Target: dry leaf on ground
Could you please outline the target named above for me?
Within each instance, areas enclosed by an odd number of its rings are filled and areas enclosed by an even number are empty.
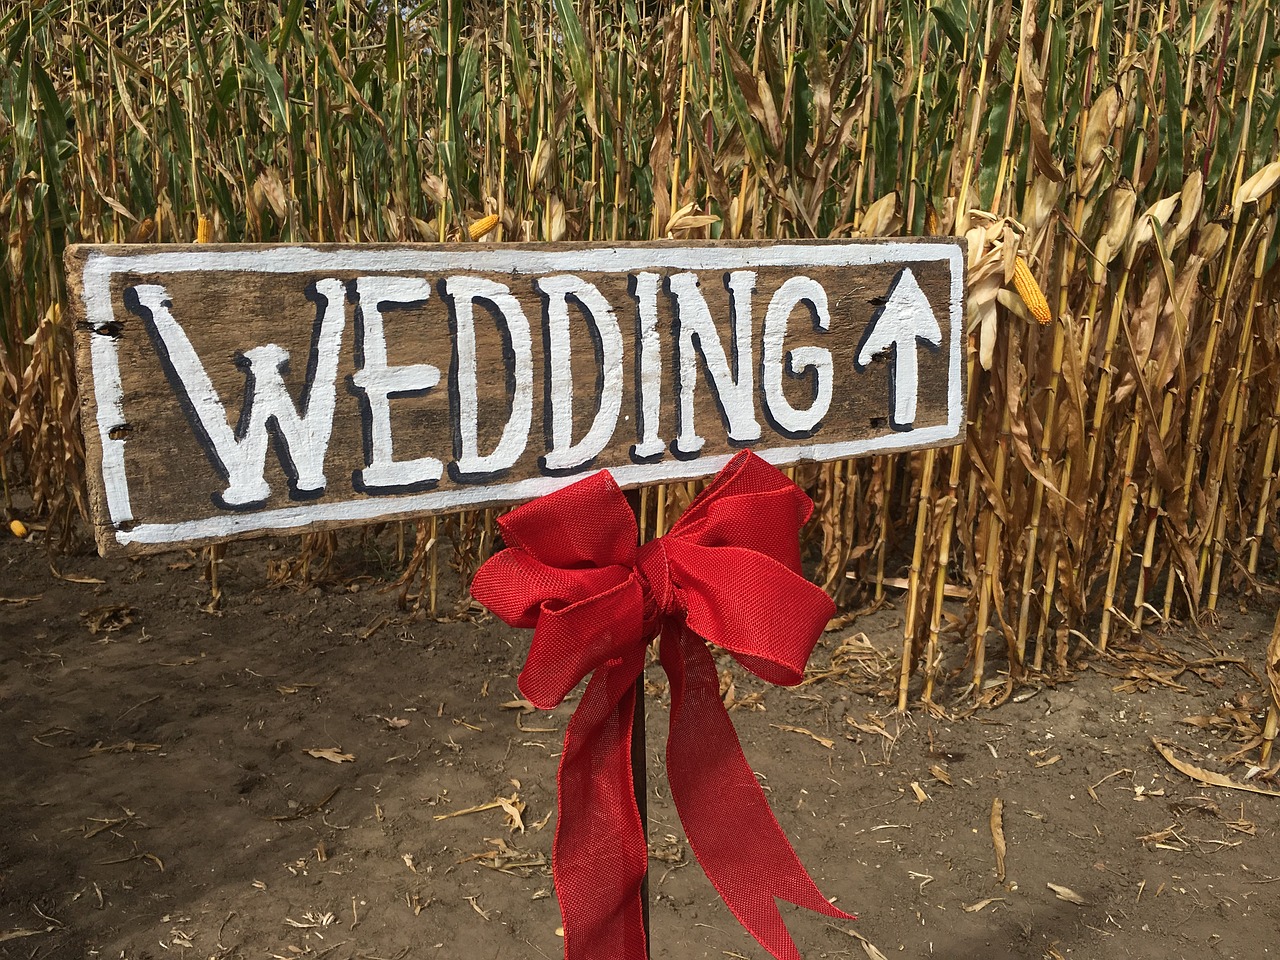
[[[1264,795],[1280,797],[1280,791],[1239,782],[1220,774],[1197,766],[1176,757],[1171,744],[1158,738],[1152,737],[1153,744],[1164,759],[1185,775],[1208,785],[1246,791]]]
[[[849,929],[844,932],[859,941],[869,960],[887,960],[886,956],[870,941],[853,929]]]
[[[138,610],[131,606],[122,604],[103,606],[81,612],[80,616],[92,635],[114,632],[118,631],[137,622]]]
[[[996,862],[997,879],[1003,883],[1006,875],[1005,860],[1007,849],[1002,823],[1003,801],[998,797],[993,799],[990,817],[990,826]]]
[[[801,734],[807,736],[828,749],[833,749],[834,745],[834,740],[817,735],[806,728],[794,726],[777,724],[770,724],[773,728],[786,732],[791,732]]]
[[[107,582],[99,577],[84,576],[80,576],[73,574],[64,574],[58,570],[51,563],[50,571],[56,578],[67,582],[88,585],[101,585]]]
[[[10,931],[0,933],[0,942],[8,941],[43,934],[52,930],[54,928],[50,927],[43,930],[25,929],[17,929]]]
[[[1079,905],[1083,905],[1088,902],[1078,893],[1068,887],[1050,882],[1047,882],[1047,887],[1054,892],[1057,898],[1064,901]]]
[[[308,749],[303,752],[315,758],[329,761],[335,763],[351,762],[356,759],[354,755],[341,752],[340,748],[331,748]]]
[[[435,815],[432,820],[438,821],[485,811],[493,809],[501,808],[507,813],[507,823],[512,831],[517,830],[524,832],[525,828],[522,819],[522,815],[526,805],[519,798],[517,793],[513,791],[510,797],[497,797],[493,801],[454,811],[448,813]]]
[[[496,798],[497,802],[507,814],[507,824],[512,831],[518,830],[523,833],[525,828],[522,818],[522,814],[525,808],[525,803],[519,800],[517,794],[513,793],[512,797],[508,798],[500,797]]]
[[[520,850],[509,845],[501,837],[487,840],[495,849],[472,854],[457,861],[459,865],[470,862],[476,862],[490,869],[511,875],[526,878],[535,874],[550,875],[550,865],[546,855],[540,852]]]
[[[111,754],[145,752],[155,752],[161,749],[163,745],[156,743],[141,743],[129,740],[109,745],[97,742],[84,757],[102,754]]]

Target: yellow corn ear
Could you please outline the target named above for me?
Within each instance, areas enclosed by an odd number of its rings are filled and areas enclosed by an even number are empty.
[[[1030,312],[1041,325],[1048,325],[1052,320],[1052,315],[1047,301],[1025,259],[1020,255],[1015,258],[1014,282],[1015,288]]]
[[[196,243],[207,243],[212,241],[212,222],[209,217],[202,215],[198,217],[196,239]]]
[[[10,521],[9,528],[12,534],[16,537],[21,538],[25,538],[28,533],[28,528],[19,520],[15,519]]]
[[[131,243],[145,243],[150,242],[156,231],[156,224],[154,218],[147,217],[136,225],[126,236],[126,242]]]
[[[498,216],[494,214],[489,214],[470,224],[469,231],[470,238],[474,241],[482,238],[494,230],[497,226],[499,222]]]

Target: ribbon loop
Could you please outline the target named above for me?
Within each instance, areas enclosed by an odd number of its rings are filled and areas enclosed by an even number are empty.
[[[552,869],[563,914],[567,960],[643,960],[646,954],[640,895],[648,858],[631,778],[630,753],[635,682],[644,668],[645,644],[661,630],[660,659],[670,681],[671,706],[667,761],[672,794],[695,856],[734,915],[776,959],[799,960],[776,907],[779,898],[833,917],[853,919],[823,899],[782,832],[745,758],[721,698],[708,642],[724,647],[741,665],[772,684],[795,685],[835,606],[825,592],[802,576],[798,536],[813,507],[807,496],[778,470],[745,450],[730,461],[666,535],[637,548],[638,531],[632,511],[611,475],[600,473],[512,511],[498,522],[509,547],[485,562],[473,581],[472,595],[510,625],[535,629],[529,655],[518,681],[522,693],[541,709],[557,705],[586,676],[592,677],[567,731],[558,774],[559,812]]]

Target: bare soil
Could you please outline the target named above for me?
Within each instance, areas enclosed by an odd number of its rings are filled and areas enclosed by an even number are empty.
[[[212,613],[196,553],[120,561],[81,555],[50,560],[42,544],[5,536],[0,546],[0,757],[4,819],[0,839],[0,957],[58,959],[560,957],[559,916],[549,870],[559,743],[576,698],[549,714],[520,710],[515,682],[529,637],[483,616],[438,623],[401,609],[372,572],[391,541],[346,546],[327,584],[269,586],[266,564],[295,550],[296,542],[232,545],[222,569],[223,601]],[[783,908],[806,958],[1260,959],[1280,955],[1280,798],[1199,785],[1153,750],[1152,735],[1178,742],[1181,756],[1244,780],[1249,765],[1221,763],[1261,721],[1266,689],[1248,669],[1260,662],[1276,609],[1272,595],[1244,606],[1235,600],[1211,630],[1176,627],[1142,637],[1118,657],[1093,657],[1071,683],[1022,688],[998,710],[894,714],[890,659],[900,644],[901,616],[890,606],[828,633],[813,658],[814,681],[788,691],[733,673],[732,718],[783,827],[825,894],[861,919],[854,925]],[[654,958],[765,957],[738,926],[692,859],[666,792],[661,758],[667,705],[661,670],[651,666],[648,703],[652,921]],[[1008,849],[1000,880],[992,828],[994,802]],[[524,829],[502,805],[461,813],[503,797]],[[1247,782],[1275,789],[1265,772]]]

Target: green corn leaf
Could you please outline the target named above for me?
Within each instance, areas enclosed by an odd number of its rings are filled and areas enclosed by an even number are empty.
[[[1050,19],[1051,29],[1049,61],[1045,79],[1045,116],[1046,126],[1052,139],[1056,130],[1061,128],[1059,106],[1064,104],[1063,95],[1067,62],[1067,33],[1061,21],[1056,17]]]
[[[506,35],[510,56],[510,63],[516,92],[521,104],[526,112],[532,110],[534,93],[529,57],[523,36],[522,25],[523,21],[521,17],[513,15],[508,18]]]
[[[829,50],[828,39],[828,0],[805,0],[803,9],[805,25],[809,49],[813,51],[825,51]],[[825,64],[827,58],[821,56],[813,59]],[[904,6],[910,6],[909,2]]]
[[[881,196],[897,188],[899,176],[903,173],[899,168],[899,145],[900,129],[898,109],[893,90],[894,72],[891,62],[882,60],[875,65],[875,78],[879,86],[878,95],[879,108],[875,130],[875,152],[877,160],[877,183],[873,185],[873,196]]]
[[[751,90],[753,96],[757,96],[754,78],[747,63],[730,41],[725,20],[717,19],[717,28],[720,38],[721,55],[729,57],[730,69],[723,71],[723,83],[728,96],[733,124],[742,135],[749,156],[759,172],[768,171],[770,151],[749,105],[743,89]]]
[[[280,24],[276,45],[277,60],[283,56],[285,49],[293,39],[300,38],[298,27],[300,16],[306,0],[289,0]],[[390,21],[397,18],[393,15],[389,15]]]
[[[388,13],[386,35],[384,43],[384,57],[385,75],[389,83],[396,83],[400,82],[405,61],[405,45],[404,22],[397,11],[392,10]]]
[[[1280,134],[1280,94],[1274,93],[1260,94],[1254,106],[1260,121],[1256,126],[1258,135],[1254,145],[1253,156],[1254,166],[1260,166],[1273,155],[1278,134]]]
[[[363,95],[368,96],[374,81],[377,65],[373,60],[368,60],[358,64],[352,76],[352,83]]]
[[[579,99],[590,127],[597,136],[601,135],[598,128],[594,71],[591,64],[591,56],[581,21],[575,8],[573,0],[554,0],[554,5],[563,33],[563,45]]]
[[[793,103],[787,112],[790,120],[786,132],[786,152],[789,162],[793,169],[807,176],[811,165],[807,150],[811,134],[810,121],[812,110],[813,92],[809,84],[806,70],[801,65],[797,64],[792,85]]]
[[[10,4],[7,12],[0,14],[0,43],[6,50],[7,63],[13,64],[18,62],[22,47],[28,35],[29,24],[23,13],[22,4]]]
[[[278,69],[268,61],[262,48],[250,37],[246,35],[242,38],[248,56],[249,64],[265,84],[268,106],[272,115],[283,130],[290,129],[288,103],[283,79]]]
[[[1215,197],[1219,205],[1229,201],[1234,187],[1232,180],[1235,168],[1235,162],[1244,133],[1246,114],[1242,111],[1233,118],[1224,118],[1225,140],[1217,144],[1209,166],[1209,174],[1206,180],[1206,192],[1208,196]]]
[[[978,191],[982,209],[990,209],[1003,152],[1003,143],[1008,117],[1010,94],[1009,84],[1002,83],[992,90],[989,100],[989,111],[986,130],[985,145],[982,149],[978,174]]]
[[[118,46],[108,44],[104,37],[84,21],[75,21],[74,26],[76,31],[90,38],[101,54],[110,61],[122,64],[127,67],[135,74],[153,81],[159,81],[158,77],[127,52]]]
[[[948,6],[938,4],[930,7],[928,11],[935,19],[957,52],[964,49],[967,24],[967,16],[963,22]]]
[[[1184,153],[1181,121],[1183,84],[1177,51],[1168,33],[1163,31],[1159,36],[1160,60],[1164,81],[1163,114],[1161,122],[1161,137],[1157,170],[1158,190],[1162,195],[1178,190],[1184,178]]]
[[[1115,18],[1114,12],[1115,0],[1098,0],[1101,6],[1100,37],[1105,38],[1112,36]],[[1112,78],[1111,53],[1111,44],[1100,40],[1097,57],[1097,76],[1103,78]]]
[[[31,63],[31,80],[46,117],[57,137],[65,136],[67,128],[66,112],[51,80],[38,60],[33,59]]]
[[[34,120],[31,108],[30,86],[31,80],[31,67],[35,59],[29,46],[19,60],[19,65],[9,105],[9,117],[14,129],[17,145],[24,155],[35,135]],[[18,169],[25,169],[25,163],[19,161]]]
[[[1280,231],[1273,226],[1268,244],[1267,249],[1264,255],[1264,275],[1269,274],[1275,267],[1277,262],[1280,257]]]
[[[1192,54],[1199,53],[1212,38],[1214,34],[1218,16],[1219,0],[1208,0],[1199,6],[1183,34],[1183,39],[1187,42],[1187,46]]]

